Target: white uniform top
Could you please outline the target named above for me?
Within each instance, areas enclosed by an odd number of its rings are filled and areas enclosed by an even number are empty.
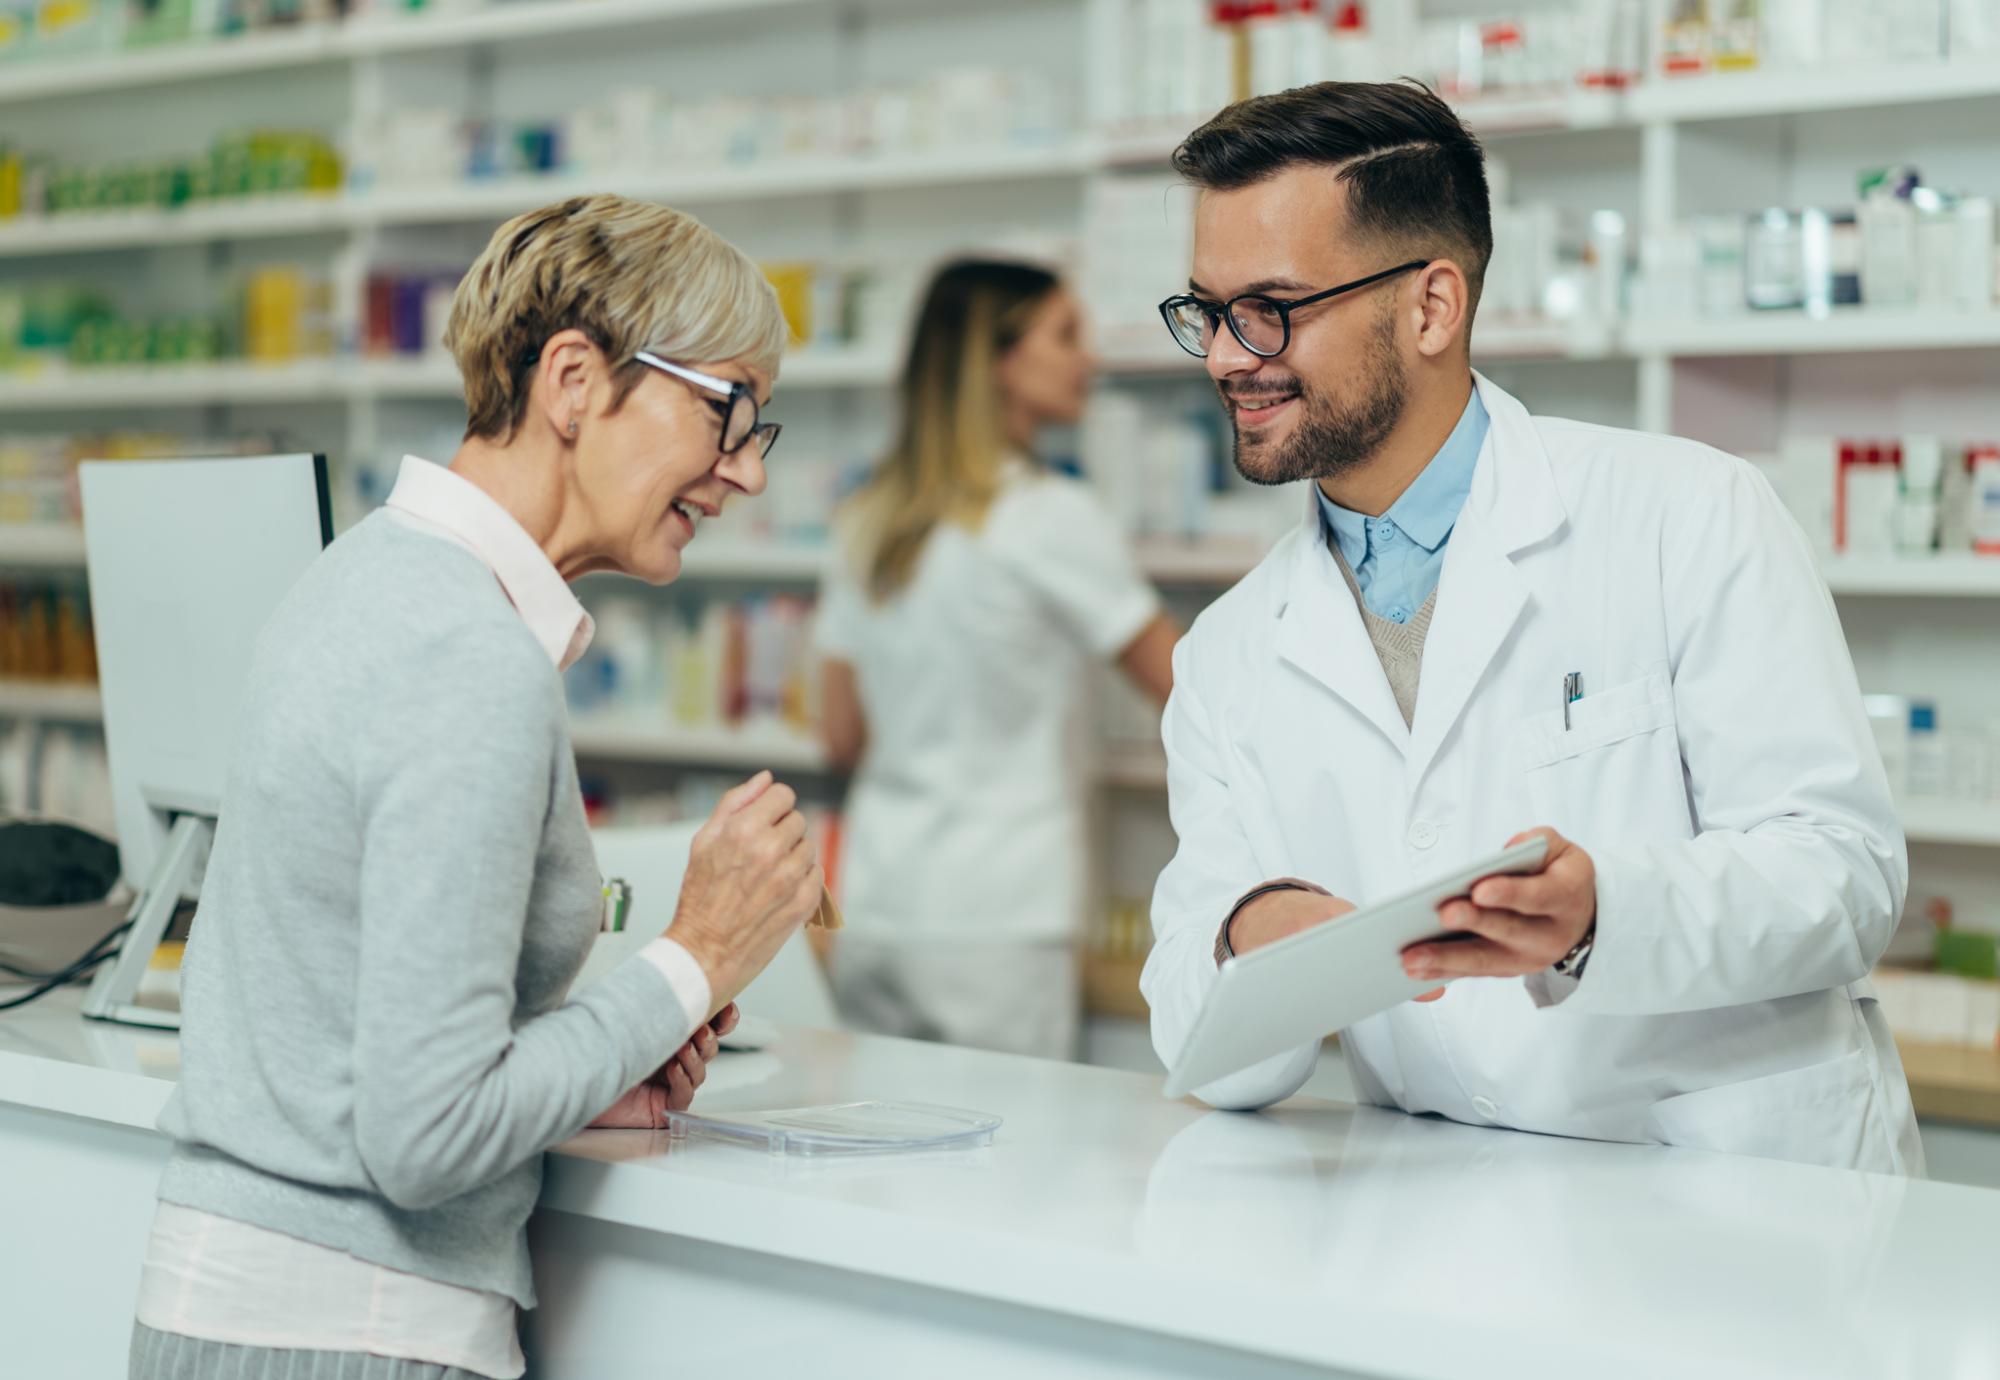
[[[843,886],[848,924],[854,933],[1063,941],[1081,933],[1087,886],[1084,673],[1089,661],[1115,657],[1155,618],[1160,604],[1110,515],[1087,486],[1019,461],[1012,465],[980,531],[940,524],[926,543],[909,584],[886,602],[871,601],[852,539],[840,540],[823,586],[816,640],[822,653],[854,665],[868,731],[867,750],[847,800]]]
[[[1462,978],[1435,1004],[1405,1003],[1349,1027],[1341,1043],[1364,1101],[1540,1133],[1679,1145],[1896,1173],[1921,1173],[1922,1153],[1903,1070],[1868,976],[1889,940],[1908,889],[1906,848],[1833,603],[1802,534],[1762,476],[1743,462],[1692,442],[1530,416],[1517,400],[1479,378],[1491,427],[1446,553],[1412,724],[1404,719],[1314,512],[1250,576],[1210,607],[1180,644],[1163,734],[1178,849],[1154,895],[1155,946],[1142,980],[1162,1061],[1176,1059],[1216,978],[1215,934],[1237,897],[1269,877],[1301,877],[1367,903],[1473,861],[1533,825],[1553,826],[1595,860],[1598,929],[1583,977]],[[1213,1105],[1257,1108],[1295,1093],[1320,1055],[1315,1041],[1197,1091]],[[1582,698],[1565,707],[1569,675],[1582,676]]]

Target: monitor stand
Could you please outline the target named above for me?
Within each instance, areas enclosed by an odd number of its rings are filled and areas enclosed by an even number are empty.
[[[180,813],[175,819],[150,878],[134,900],[129,916],[130,928],[117,954],[98,972],[84,1000],[82,1012],[87,1018],[166,1029],[180,1028],[180,1011],[136,1004],[133,998],[214,835],[215,817],[196,813]]]

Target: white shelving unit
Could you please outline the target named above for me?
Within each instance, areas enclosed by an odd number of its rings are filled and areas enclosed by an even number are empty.
[[[95,687],[41,682],[0,680],[0,720],[25,719],[46,722],[88,724],[102,722],[102,700]]]
[[[274,403],[329,403],[391,399],[457,400],[463,395],[457,368],[449,359],[424,356],[407,359],[317,360],[278,364],[231,361],[202,364],[52,368],[37,374],[0,375],[0,413],[88,408],[93,410]],[[779,380],[786,392],[882,388],[894,382],[899,362],[886,351],[830,347],[799,352],[785,360]]]
[[[757,724],[738,729],[674,727],[657,721],[603,720],[581,715],[571,726],[571,740],[579,758],[696,766],[767,767],[775,771],[825,771],[829,765],[819,742],[777,725]]]
[[[711,543],[699,537],[687,550],[681,578],[756,582],[817,583],[826,557],[824,549],[817,546],[732,541],[721,537]]]
[[[1697,123],[1870,108],[1920,105],[2000,94],[2000,60],[1876,63],[1863,68],[1834,67],[1774,73],[1720,74],[1639,84],[1624,100],[1623,118],[1636,123]]]
[[[1908,840],[1913,843],[2000,847],[2000,801],[1905,800],[1900,807]]]
[[[1837,595],[1954,599],[1975,598],[2000,598],[2000,558],[1970,556],[1940,557],[1930,560],[1867,560],[1846,558],[1829,561],[1823,569],[1830,589]]]
[[[84,565],[85,551],[82,529],[78,526],[49,524],[0,524],[0,572],[12,570],[80,568]]]
[[[632,169],[499,178],[440,186],[387,187],[364,193],[312,193],[219,199],[170,210],[140,209],[77,213],[0,222],[0,258],[34,257],[177,244],[368,232],[410,226],[497,222],[524,211],[579,195],[608,192],[695,208],[842,193],[904,189],[942,189],[969,185],[1078,178],[1096,167],[1095,150],[1086,140],[1062,144],[810,160],[775,160],[742,168]]]
[[[355,222],[350,202],[336,193],[232,197],[169,210],[142,208],[22,218],[0,222],[0,259],[39,257],[217,241],[240,242],[269,238],[337,234],[351,228]]]
[[[291,403],[340,400],[348,396],[352,380],[346,370],[330,360],[279,364],[232,362],[180,365],[109,366],[75,369],[51,369],[38,374],[0,375],[0,413],[70,409],[133,409],[224,404]]]
[[[952,148],[867,159],[827,159],[667,171],[645,168],[210,204],[0,224],[1,269],[64,256],[181,246],[330,259],[350,317],[366,273],[413,241],[462,235],[574,191],[615,190],[695,208],[747,243],[765,229],[793,255],[884,240],[914,263],[938,245],[1009,233],[1106,176],[1162,167],[1194,120],[1138,129],[1093,123],[1086,113],[1067,140],[1037,148]],[[323,86],[346,80],[344,142],[412,89],[441,105],[507,96],[495,72],[570,58],[607,66],[720,34],[773,45],[792,66],[771,89],[816,90],[907,68],[920,40],[905,33],[861,61],[859,44],[878,19],[917,28],[995,8],[968,0],[515,0],[167,48],[0,67],[0,106],[25,117],[50,101],[143,102],[147,120],[250,84],[251,74],[296,72]],[[1463,113],[1525,184],[1557,184],[1582,210],[1616,203],[1641,235],[1701,211],[1829,202],[1830,168],[1893,162],[1901,146],[1856,152],[1847,166],[1829,142],[1862,139],[1841,114],[1869,110],[1900,132],[1931,122],[1951,156],[2000,109],[1947,110],[1951,102],[2000,101],[2000,59],[1647,81],[1624,93],[1567,91],[1467,102]],[[1473,334],[1476,363],[1532,366],[1531,378],[1606,394],[1642,428],[1699,434],[1758,410],[1782,417],[1804,397],[1846,403],[1849,384],[1882,363],[1941,395],[1978,373],[1950,352],[1993,352],[1983,387],[2000,410],[2000,312],[1847,310],[1819,320],[1795,313],[1574,324],[1481,318]],[[349,449],[384,450],[404,415],[441,411],[461,393],[450,362],[431,358],[51,373],[38,378],[0,375],[0,415],[131,414],[150,408],[311,404],[342,408]],[[1943,657],[1993,655],[1981,601],[2000,598],[2000,560],[1835,561],[1824,572],[1858,648],[1868,646],[1878,688],[1920,689]],[[579,753],[599,760],[824,771],[816,743],[763,728],[735,734],[583,720],[574,729]],[[812,394],[806,412],[851,420],[896,380],[900,350],[875,348],[801,354],[785,363],[780,395]],[[685,579],[799,585],[818,579],[819,549],[749,545],[720,528],[690,548]],[[1055,0],[1031,12],[999,12],[959,60],[982,62],[1006,25],[1047,23],[1046,65],[1054,69],[1083,41],[1076,107],[1089,112],[1110,61],[1090,22],[1070,32]],[[1243,546],[1147,541],[1138,555],[1153,580],[1185,589],[1233,583],[1259,556]],[[1097,342],[1110,375],[1200,386],[1202,369],[1152,322],[1144,332]],[[1906,810],[1911,840],[1921,844],[2000,844],[1995,808],[1925,801]],[[79,567],[82,539],[74,533],[0,528],[0,569]],[[0,715],[91,718],[89,693],[0,684]],[[1140,798],[1163,787],[1159,754],[1115,749],[1103,765],[1104,783]],[[1383,0],[1371,9],[1415,13],[1422,0]],[[1109,0],[1072,0],[1079,22]],[[954,223],[948,205],[956,197],[977,208]],[[789,30],[815,27],[810,42],[789,43]],[[1897,418],[1882,433],[1929,429]]]
[[[1769,355],[1793,356],[1838,353],[1890,353],[1937,350],[2000,349],[2000,310],[1982,312],[1918,311],[1855,308],[1838,310],[1822,319],[1791,311],[1721,317],[1694,317],[1676,321],[1633,320],[1622,331],[1624,349],[1635,357],[1654,355],[1688,358]]]
[[[563,37],[709,19],[772,18],[784,12],[830,8],[840,0],[520,0],[404,15],[388,13],[348,22],[315,22],[280,31],[16,65],[0,71],[0,104],[103,91],[122,91],[399,54],[470,49],[548,37]],[[876,8],[925,0],[863,0]],[[965,3],[960,0],[926,0],[931,4]]]

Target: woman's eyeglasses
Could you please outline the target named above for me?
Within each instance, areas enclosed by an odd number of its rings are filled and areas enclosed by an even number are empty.
[[[1400,274],[1429,266],[1430,260],[1414,260],[1303,298],[1286,301],[1258,293],[1242,294],[1225,303],[1206,300],[1189,293],[1173,296],[1160,304],[1159,311],[1175,341],[1188,353],[1198,358],[1207,358],[1220,323],[1226,319],[1232,336],[1250,353],[1267,359],[1283,354],[1291,339],[1291,314],[1298,309],[1363,288]]]
[[[733,455],[754,438],[758,445],[760,457],[768,457],[782,429],[782,423],[761,423],[759,406],[751,388],[744,383],[721,379],[663,359],[641,350],[633,357],[638,361],[718,395],[712,402],[722,422],[721,451]]]

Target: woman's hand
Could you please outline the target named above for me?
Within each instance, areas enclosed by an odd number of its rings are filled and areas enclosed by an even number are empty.
[[[725,795],[694,840],[671,934],[702,966],[718,1005],[731,1002],[770,961],[791,935],[816,913],[824,883],[794,792],[763,772]]]
[[[707,1064],[716,1057],[722,1037],[726,1037],[738,1024],[739,1010],[732,1002],[700,1029],[670,1060],[590,1123],[593,1129],[665,1129],[667,1112],[685,1110],[691,1103],[695,1093],[705,1080]]]

